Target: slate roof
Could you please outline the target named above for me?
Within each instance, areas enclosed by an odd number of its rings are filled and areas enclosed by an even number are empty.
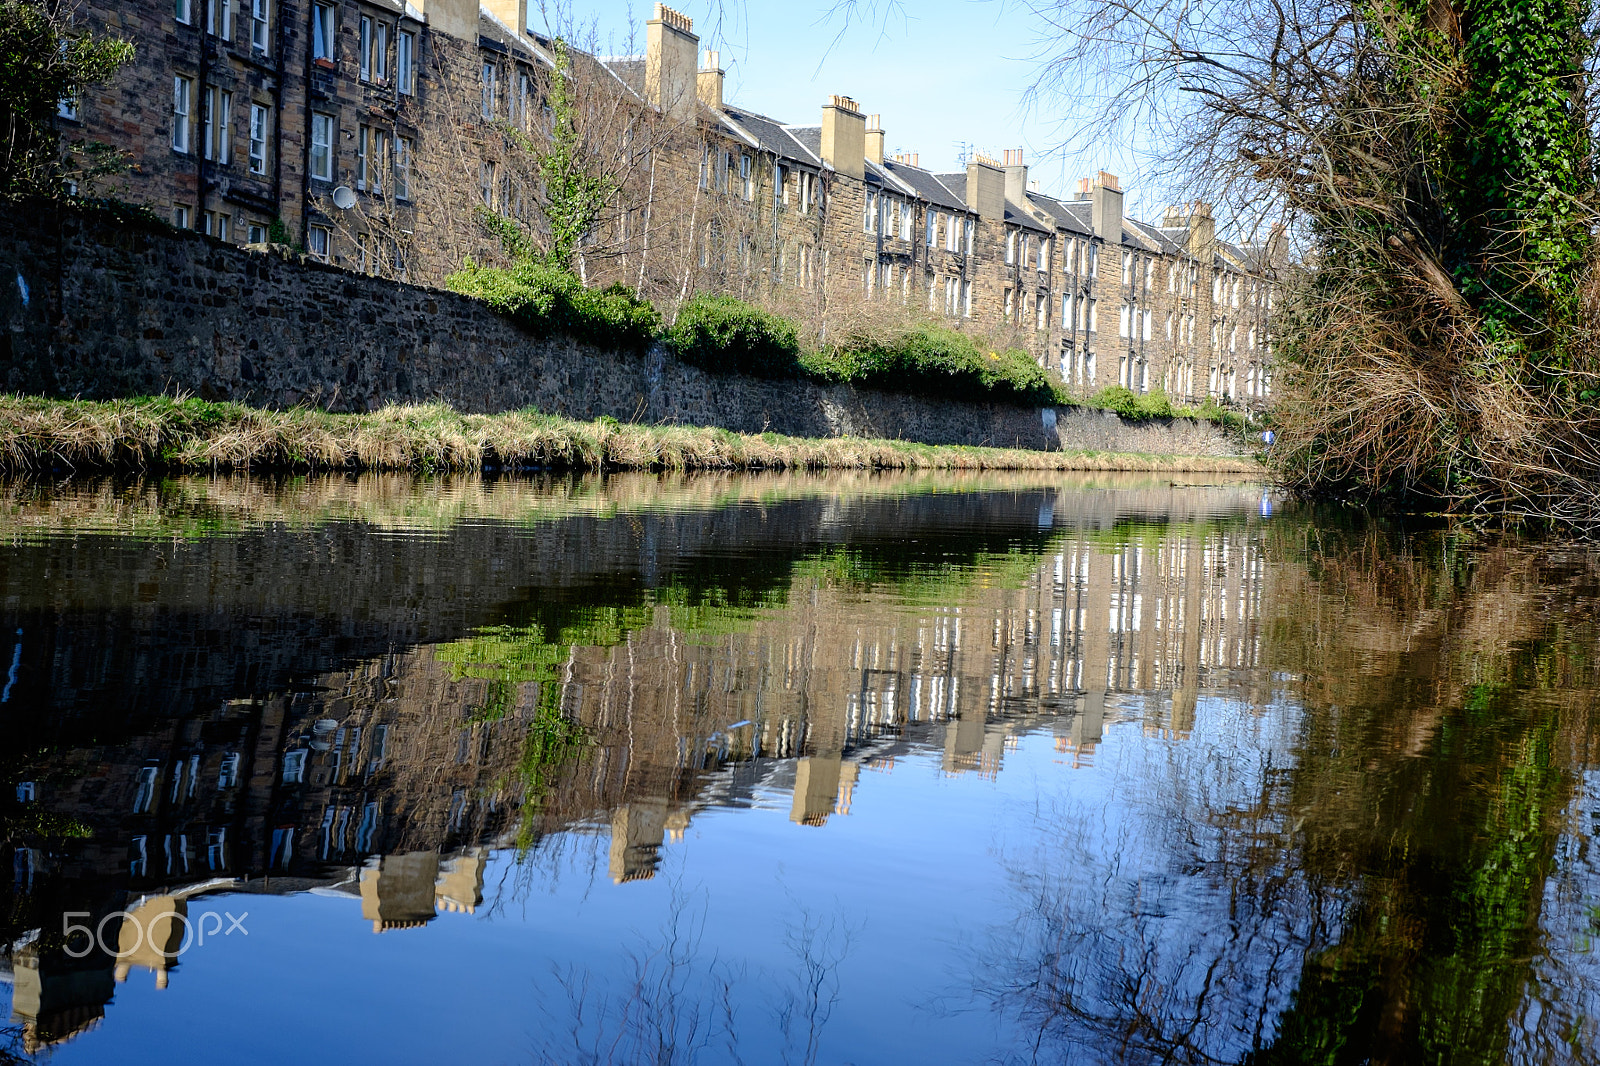
[[[811,166],[821,167],[821,160],[816,154],[794,135],[793,130],[779,120],[740,108],[725,105],[723,110],[729,120],[748,133],[760,149],[772,152],[780,157]],[[820,147],[820,129],[818,135],[818,147]]]
[[[959,194],[948,187],[931,172],[922,168],[887,159],[882,167],[924,201],[955,211],[966,211],[967,207]]]

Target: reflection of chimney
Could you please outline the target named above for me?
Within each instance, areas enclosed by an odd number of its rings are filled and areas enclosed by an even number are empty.
[[[810,826],[821,826],[836,809],[840,790],[842,763],[841,755],[798,758],[796,765],[796,775],[790,821]]]
[[[1101,170],[1094,180],[1090,190],[1092,202],[1092,227],[1095,235],[1112,245],[1120,245],[1123,238],[1123,195],[1117,176]]]
[[[884,151],[885,147],[885,134],[881,125],[881,116],[877,114],[868,116],[865,134],[865,157],[878,164],[882,164],[885,159]]]
[[[527,0],[482,0],[482,8],[514,30],[519,37],[526,33],[528,25]]]
[[[693,20],[657,2],[653,17],[646,24],[645,93],[647,101],[673,120],[682,123],[693,122],[698,97],[696,69],[699,38],[692,32]]]
[[[363,917],[371,921],[375,934],[390,930],[420,927],[435,917],[435,888],[439,870],[438,852],[424,851],[384,856],[370,862],[360,875],[360,891]]]
[[[821,154],[823,161],[841,175],[861,179],[865,176],[865,120],[855,101],[845,96],[833,95],[823,109],[821,133]]]
[[[698,97],[703,104],[714,110],[720,110],[723,104],[724,72],[720,65],[720,52],[713,50],[706,51],[706,65],[697,74]]]
[[[438,906],[446,911],[474,913],[476,906],[481,904],[485,859],[481,850],[475,849],[446,861],[435,886],[435,895]]]
[[[1024,208],[1028,206],[1027,194],[1028,184],[1028,169],[1023,160],[1024,154],[1021,148],[1004,151],[1005,195],[1007,200]]]
[[[156,988],[167,988],[169,969],[174,965],[182,947],[188,925],[186,900],[169,896],[158,896],[147,900],[130,910],[119,931],[118,962],[113,973],[118,982],[125,980],[134,965],[154,971]]]
[[[967,178],[966,199],[968,207],[976,211],[984,221],[1003,222],[1005,209],[1005,177],[1000,165],[995,160],[980,154],[975,154],[967,166]]]
[[[664,841],[667,809],[665,799],[645,799],[617,808],[612,817],[609,871],[614,883],[651,879],[654,875],[659,851]]]

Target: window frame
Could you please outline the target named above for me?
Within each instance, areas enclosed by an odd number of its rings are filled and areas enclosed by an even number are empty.
[[[402,95],[414,95],[415,87],[415,51],[416,35],[415,31],[397,30],[396,39],[397,57],[396,70],[397,92]]]
[[[180,74],[173,74],[173,91],[171,145],[173,151],[187,155],[192,153],[192,133],[190,129],[193,106],[194,79]]]
[[[322,112],[312,112],[311,134],[308,140],[308,173],[312,179],[327,182],[333,182],[336,171],[337,120],[334,115]],[[317,164],[319,147],[323,153],[323,167],[319,169]],[[327,134],[326,140],[319,142],[318,137],[319,129],[326,130]]]
[[[313,62],[320,61],[332,64],[337,63],[337,34],[338,28],[334,5],[325,3],[312,3],[311,8],[311,46]]]

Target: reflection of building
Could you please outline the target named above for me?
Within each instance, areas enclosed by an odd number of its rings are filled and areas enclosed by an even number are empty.
[[[47,959],[33,943],[12,952],[13,996],[13,1022],[23,1027],[24,1048],[31,1055],[50,1045],[62,1042],[98,1024],[113,994],[114,986],[112,972],[95,953],[82,960],[57,959],[59,952],[52,952]]]

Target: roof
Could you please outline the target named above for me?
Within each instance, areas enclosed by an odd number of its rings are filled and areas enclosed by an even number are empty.
[[[794,135],[791,128],[776,119],[740,108],[725,105],[723,109],[726,117],[748,134],[760,149],[774,153],[778,157],[813,166],[821,166],[821,159]],[[820,130],[817,143],[820,148]]]
[[[922,168],[893,160],[887,160],[881,165],[915,195],[926,202],[956,211],[968,211],[967,207],[960,193],[951,189],[931,172]]]

